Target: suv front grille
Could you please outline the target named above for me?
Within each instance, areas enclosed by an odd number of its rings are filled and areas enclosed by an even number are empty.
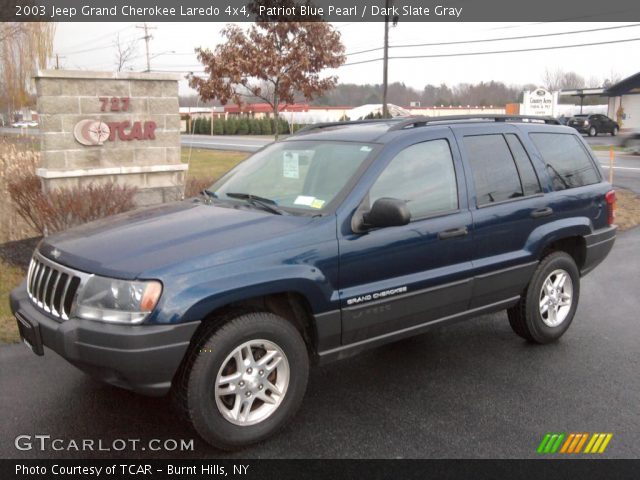
[[[76,294],[86,274],[68,268],[51,261],[36,252],[33,257],[30,264],[27,277],[27,290],[30,298],[37,306],[53,316],[64,320],[68,319],[73,306]]]

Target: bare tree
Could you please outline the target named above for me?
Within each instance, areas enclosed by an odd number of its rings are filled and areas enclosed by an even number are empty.
[[[612,69],[611,69],[609,73],[608,77],[603,80],[603,85],[606,89],[607,88],[622,80],[622,76],[617,72]]]
[[[114,42],[114,45],[116,49],[116,67],[118,72],[122,71],[126,67],[129,62],[135,58],[137,51],[137,39],[133,39],[126,43],[122,41],[118,33]]]
[[[555,91],[563,89],[569,89],[584,88],[585,84],[584,78],[575,72],[566,72],[560,68],[552,69],[546,68],[542,78],[545,88],[550,91]]]

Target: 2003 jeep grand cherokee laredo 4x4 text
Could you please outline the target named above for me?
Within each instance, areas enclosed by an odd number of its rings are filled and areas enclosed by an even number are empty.
[[[487,117],[414,118],[316,125],[263,149],[227,173],[199,198],[139,210],[82,226],[44,239],[36,250],[25,281],[10,296],[24,342],[42,356],[44,344],[81,369],[109,383],[152,396],[174,392],[199,434],[214,446],[231,450],[265,438],[284,424],[302,403],[310,361],[336,360],[380,344],[423,332],[430,326],[506,309],[513,331],[531,342],[546,343],[557,339],[569,328],[578,304],[580,278],[604,259],[615,241],[614,210],[615,196],[586,144],[573,128],[554,125],[551,119],[495,116]]]

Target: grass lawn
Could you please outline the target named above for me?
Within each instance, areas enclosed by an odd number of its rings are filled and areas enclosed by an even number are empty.
[[[232,168],[238,163],[248,157],[249,153],[245,152],[231,151],[209,150],[183,147],[181,151],[181,159],[183,163],[189,163],[188,176],[196,178],[217,179]],[[190,149],[191,151],[191,157],[189,162]]]
[[[611,147],[612,146],[604,145],[591,145],[591,149],[594,151],[610,151]],[[613,146],[613,150],[617,152],[625,152],[626,150],[627,149],[620,146]]]
[[[25,272],[20,268],[12,266],[0,261],[0,343],[11,343],[20,341],[16,321],[11,312],[8,299],[10,291],[18,285],[25,275]]]

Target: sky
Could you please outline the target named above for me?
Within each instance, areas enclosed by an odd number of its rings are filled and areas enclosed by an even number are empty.
[[[427,84],[477,83],[481,81],[501,81],[509,85],[542,84],[545,69],[575,71],[591,83],[599,83],[613,75],[623,78],[639,71],[638,53],[640,49],[640,24],[591,22],[483,23],[456,22],[436,23],[405,22],[390,28],[390,46],[399,45],[478,40],[589,30],[628,25],[629,27],[556,36],[505,40],[471,44],[437,45],[390,49],[390,56],[431,55],[523,49],[639,39],[631,42],[541,51],[438,58],[398,59],[389,61],[389,82],[399,82],[421,89]],[[114,70],[116,58],[115,38],[118,34],[123,44],[137,39],[136,59],[129,66],[138,71],[146,69],[143,31],[133,23],[58,23],[53,52],[58,54],[61,68],[91,70]],[[192,50],[199,46],[212,48],[222,40],[220,32],[225,23],[154,23],[150,45],[152,70],[185,72],[202,70]],[[383,23],[333,23],[340,33],[347,52],[347,64],[326,74],[337,74],[341,83],[382,83],[382,61],[349,65],[353,62],[381,58],[382,50],[361,54],[355,52],[383,46]],[[180,94],[191,93],[186,81],[181,81]]]

